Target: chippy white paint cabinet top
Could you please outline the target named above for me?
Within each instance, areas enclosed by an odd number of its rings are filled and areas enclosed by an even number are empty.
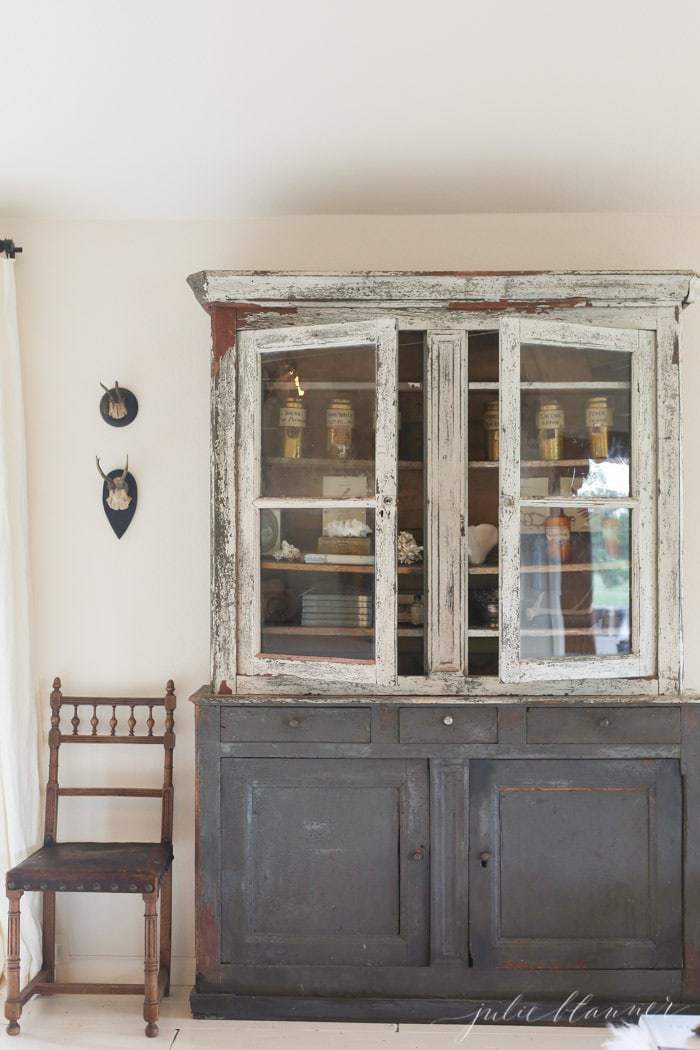
[[[680,313],[697,295],[698,277],[686,272],[438,273],[294,273],[207,271],[190,276],[189,284],[212,318],[212,692],[242,694],[365,697],[368,692],[427,700],[446,695],[488,699],[527,696],[677,697],[682,695],[679,389]],[[281,506],[259,489],[261,446],[260,366],[266,354],[361,346],[374,348],[376,364],[376,490],[355,504],[375,519],[375,653],[372,661],[293,657],[261,651],[260,511]],[[601,388],[628,387],[630,421],[629,490],[612,501],[630,523],[630,635],[628,647],[616,655],[592,653],[565,660],[522,653],[521,515],[538,503],[521,493],[521,415],[527,388],[567,387],[563,384],[522,382],[521,356],[539,347],[545,352],[612,353],[629,365],[629,383],[603,383]],[[424,333],[425,499],[424,674],[402,675],[397,662],[397,580],[396,541],[398,349],[403,332]],[[492,633],[469,630],[465,523],[469,521],[469,451],[467,397],[477,387],[495,386],[500,403],[499,525],[500,529],[500,590],[499,665],[497,675],[469,674],[469,651],[473,636]],[[470,383],[470,339],[498,331],[500,374],[496,384]],[[557,495],[547,501],[571,512],[612,506],[608,499]],[[323,501],[288,495],[281,507],[318,510]],[[600,383],[576,384],[599,393]]]

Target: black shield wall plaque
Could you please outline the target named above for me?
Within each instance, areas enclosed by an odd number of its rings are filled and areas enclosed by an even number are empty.
[[[102,500],[104,512],[117,538],[121,538],[129,526],[135,514],[137,503],[137,484],[133,475],[129,471],[125,478],[128,490],[128,494],[131,498],[127,508],[115,510],[108,504],[109,489],[107,481],[103,482]],[[122,477],[123,468],[111,470],[107,476],[110,480]]]

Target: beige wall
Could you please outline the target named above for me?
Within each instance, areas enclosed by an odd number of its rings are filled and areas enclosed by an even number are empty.
[[[40,223],[2,219],[0,229],[26,248],[17,265],[28,435],[36,687],[44,698],[54,674],[61,674],[67,691],[157,691],[168,676],[176,678],[180,703],[177,716],[175,917],[176,980],[190,981],[193,950],[193,711],[186,698],[208,675],[208,320],[185,284],[186,275],[201,268],[383,269],[700,268],[700,216],[556,215],[297,217],[221,223]],[[74,973],[138,974],[141,939],[141,901],[94,896],[86,901],[59,899],[60,946]],[[687,685],[700,689],[700,557],[693,548],[699,519],[700,437],[700,308],[688,310],[683,365],[685,428]],[[156,826],[156,802],[63,800],[62,835],[148,837]],[[94,456],[99,454],[106,469],[120,464],[127,452],[139,486],[139,508],[129,532],[117,543],[103,516]],[[91,757],[81,769],[68,751],[61,757],[76,769],[71,782],[122,783],[142,770],[146,782],[149,755],[120,756],[84,749]],[[135,389],[142,409],[135,423],[124,431],[106,427],[98,415],[99,382],[116,379]],[[99,813],[99,827],[88,830]]]

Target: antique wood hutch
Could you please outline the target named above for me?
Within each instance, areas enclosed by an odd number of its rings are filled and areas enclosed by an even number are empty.
[[[545,1007],[576,993],[601,1003],[700,1002],[700,710],[682,690],[679,396],[680,312],[693,298],[696,278],[690,273],[225,273],[193,274],[189,283],[212,319],[212,682],[193,697],[197,710],[197,977],[191,1005],[198,1016],[412,1019],[467,1019],[479,1003],[504,1003],[517,996]]]

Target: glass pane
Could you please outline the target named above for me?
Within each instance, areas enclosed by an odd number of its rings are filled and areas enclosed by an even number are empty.
[[[629,354],[609,351],[560,349],[548,347],[523,346],[521,357],[521,494],[523,498],[544,498],[560,496],[597,496],[624,497],[630,494],[630,463],[631,359]]]
[[[374,495],[375,415],[375,350],[371,347],[320,349],[264,354],[261,360],[262,443],[261,492],[263,496],[361,498]]]
[[[400,332],[399,339],[399,456],[397,510],[400,541],[397,587],[398,615],[397,661],[399,675],[423,675],[425,671],[424,658],[424,519],[425,515],[424,428],[424,358],[425,337],[423,332]]]
[[[374,511],[338,509],[325,510],[293,509],[261,510],[260,515],[261,574],[261,651],[265,654],[332,659],[373,661],[374,654]]]
[[[468,674],[474,676],[492,676],[498,674],[499,580],[499,554],[498,533],[499,511],[499,426],[500,412],[498,382],[499,368],[499,346],[497,333],[483,332],[469,332],[469,349],[468,445],[469,453],[468,496],[468,544],[469,558],[468,581]]]
[[[521,611],[520,626],[522,659],[561,658],[589,655],[617,655],[630,653],[631,643],[631,574],[630,555],[631,511],[621,508],[581,508],[565,510],[552,505],[521,510]]]

